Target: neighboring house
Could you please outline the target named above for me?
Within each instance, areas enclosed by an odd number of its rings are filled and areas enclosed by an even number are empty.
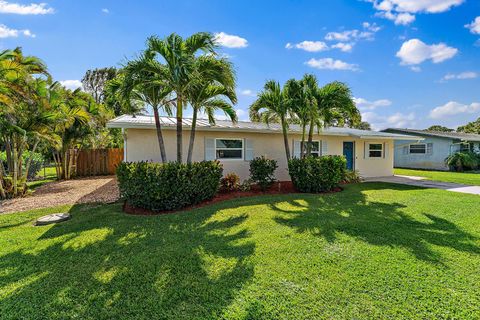
[[[425,138],[423,141],[413,142],[409,140],[395,140],[394,167],[424,169],[447,170],[449,169],[444,160],[451,154],[460,151],[469,151],[480,152],[480,135],[454,132],[442,132],[408,129],[389,128],[382,131],[390,133],[408,135]]]
[[[217,159],[224,165],[224,174],[234,172],[239,175],[242,180],[249,177],[249,160],[262,155],[278,161],[278,168],[276,172],[277,180],[290,180],[287,169],[287,164],[281,127],[277,124],[268,125],[261,123],[244,122],[240,121],[234,125],[231,121],[217,120],[215,125],[210,125],[207,120],[199,119],[197,123],[197,129],[193,155],[193,161],[212,160]],[[421,138],[402,135],[345,128],[330,127],[314,135],[314,149],[311,153],[315,156],[328,155],[345,155],[350,169],[358,170],[362,176],[367,177],[393,175],[393,150],[394,140],[398,139],[415,141]],[[107,126],[111,128],[123,128],[124,138],[125,161],[161,161],[153,116],[135,116],[123,115],[108,122]],[[160,117],[168,161],[176,161],[176,118]],[[299,125],[291,125],[289,129],[289,141],[292,155],[298,157],[300,153],[301,131]],[[189,142],[191,119],[183,119],[183,149],[184,159],[186,158]]]

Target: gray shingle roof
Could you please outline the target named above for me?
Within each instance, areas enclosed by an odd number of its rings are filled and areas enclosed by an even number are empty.
[[[280,124],[273,123],[268,125],[263,123],[243,121],[239,121],[235,124],[227,120],[216,120],[215,126],[211,124],[205,119],[197,119],[197,130],[202,131],[229,131],[248,132],[271,133],[282,133]],[[321,135],[348,136],[363,138],[375,138],[398,139],[412,140],[423,139],[420,137],[413,137],[409,135],[394,134],[390,133],[339,127],[330,127],[322,130]],[[140,115],[134,117],[130,115],[123,115],[111,120],[107,123],[107,127],[114,128],[155,128],[154,116]],[[176,118],[172,117],[160,117],[161,126],[165,129],[175,129],[176,125]],[[289,130],[292,133],[301,133],[301,128],[299,125],[291,124]],[[192,119],[188,118],[183,118],[183,125],[188,128],[192,123]]]
[[[389,128],[382,131],[385,132],[411,135],[437,137],[464,141],[476,142],[480,141],[480,135],[476,134],[463,133],[459,132],[448,132],[432,131],[412,129],[394,128]]]

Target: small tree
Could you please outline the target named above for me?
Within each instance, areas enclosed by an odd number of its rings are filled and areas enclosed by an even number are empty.
[[[258,157],[250,161],[250,177],[252,181],[258,184],[262,191],[266,191],[276,180],[275,174],[274,173],[278,166],[275,160],[267,158],[263,156],[262,157]]]

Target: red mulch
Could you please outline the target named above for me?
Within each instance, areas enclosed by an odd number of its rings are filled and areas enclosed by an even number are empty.
[[[136,207],[129,205],[126,200],[123,206],[123,211],[129,214],[136,215],[155,215],[168,214],[202,207],[228,200],[232,199],[262,195],[269,195],[284,194],[299,193],[294,187],[291,181],[281,181],[273,184],[271,188],[265,192],[263,192],[257,187],[253,186],[251,191],[219,192],[211,199],[198,204],[185,207],[177,210],[159,211],[155,211]],[[324,192],[327,193],[341,192],[343,189],[339,187],[330,192]]]

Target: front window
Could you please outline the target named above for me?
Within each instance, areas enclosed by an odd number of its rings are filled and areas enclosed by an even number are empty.
[[[383,155],[383,144],[377,143],[371,143],[370,142],[368,151],[369,157],[370,158],[381,158]]]
[[[312,141],[311,154],[311,156],[316,157],[320,157],[320,142],[318,141]],[[306,155],[307,151],[307,146],[308,142],[305,142],[305,148],[303,148],[303,144],[301,142],[302,149]]]
[[[243,139],[216,139],[216,159],[243,159]]]
[[[409,149],[410,154],[426,154],[426,144],[410,144]]]

